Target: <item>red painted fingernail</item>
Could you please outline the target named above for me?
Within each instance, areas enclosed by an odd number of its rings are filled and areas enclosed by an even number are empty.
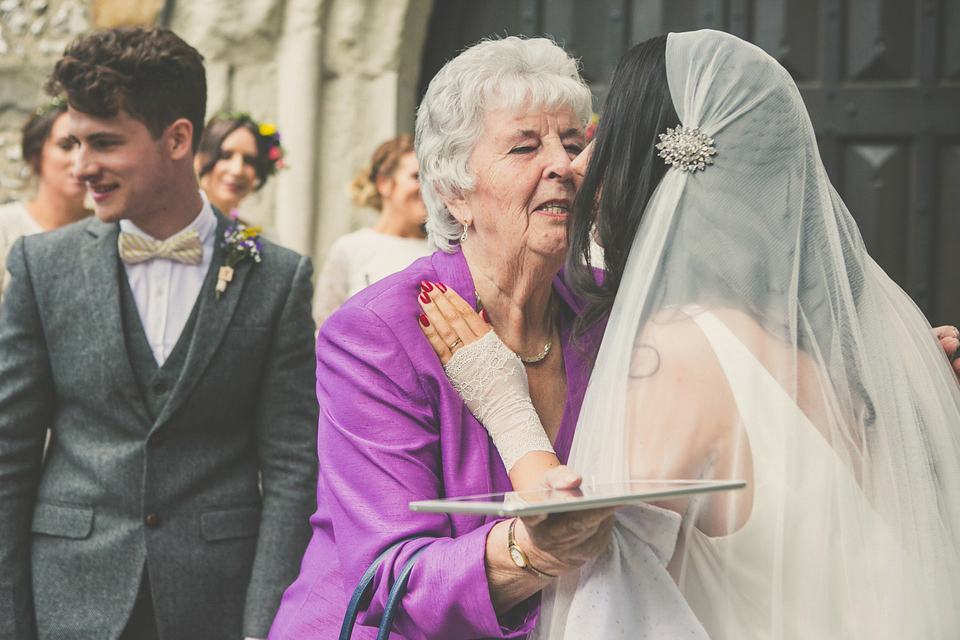
[[[428,292],[434,289],[433,285],[429,283],[430,282],[424,280],[420,282],[420,287],[423,292]]]
[[[489,318],[486,309],[482,309],[481,312],[481,317],[484,321],[485,322],[489,324]]]
[[[422,292],[419,296],[420,300],[425,304],[429,304],[431,300],[429,296],[426,292]]]
[[[420,324],[424,327],[429,327],[430,323],[428,319],[425,315],[421,313],[419,316],[419,320]]]
[[[443,284],[439,282],[435,284],[440,291],[445,293],[447,291],[447,287]]]

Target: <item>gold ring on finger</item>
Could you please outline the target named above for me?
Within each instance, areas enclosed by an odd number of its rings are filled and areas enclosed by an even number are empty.
[[[449,347],[451,351],[459,345],[460,345],[462,341],[460,339],[456,339]]]

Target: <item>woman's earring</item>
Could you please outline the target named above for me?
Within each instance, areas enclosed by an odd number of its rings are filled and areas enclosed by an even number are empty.
[[[468,225],[464,222],[463,228],[463,232],[460,237],[460,242],[462,243],[466,241],[468,236],[467,232],[468,230]]]

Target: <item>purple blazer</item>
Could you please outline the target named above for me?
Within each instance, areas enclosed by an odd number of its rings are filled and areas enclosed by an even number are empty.
[[[416,561],[393,630],[408,639],[508,638],[522,636],[533,630],[539,610],[539,594],[498,619],[492,606],[484,565],[486,536],[498,519],[482,516],[415,513],[408,510],[409,501],[511,490],[510,480],[487,432],[470,413],[445,376],[439,360],[417,326],[419,283],[423,280],[451,285],[468,303],[476,302],[473,282],[463,255],[437,252],[358,293],[323,324],[317,343],[317,394],[320,406],[318,441],[319,471],[316,512],[311,519],[313,535],[302,561],[299,578],[286,590],[269,639],[336,638],[350,596],[364,571],[380,553],[398,539],[410,540],[383,563],[374,581],[375,592],[371,604],[360,613],[353,639],[374,638],[392,579],[415,550],[433,542]],[[555,446],[561,461],[568,457],[589,374],[588,360],[578,347],[571,346],[571,324],[582,303],[572,296],[560,272],[553,283],[562,300],[560,328],[569,391]]]

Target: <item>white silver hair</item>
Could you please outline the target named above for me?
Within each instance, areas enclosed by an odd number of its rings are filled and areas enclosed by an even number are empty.
[[[484,133],[484,119],[488,110],[495,107],[517,110],[571,108],[585,127],[592,112],[591,92],[580,76],[577,61],[552,40],[544,38],[511,37],[483,40],[447,62],[431,81],[417,114],[415,147],[418,160],[422,196],[427,208],[426,230],[431,243],[446,252],[455,251],[454,243],[464,230],[442,200],[459,197],[475,186],[475,173],[469,165],[470,154]]]

